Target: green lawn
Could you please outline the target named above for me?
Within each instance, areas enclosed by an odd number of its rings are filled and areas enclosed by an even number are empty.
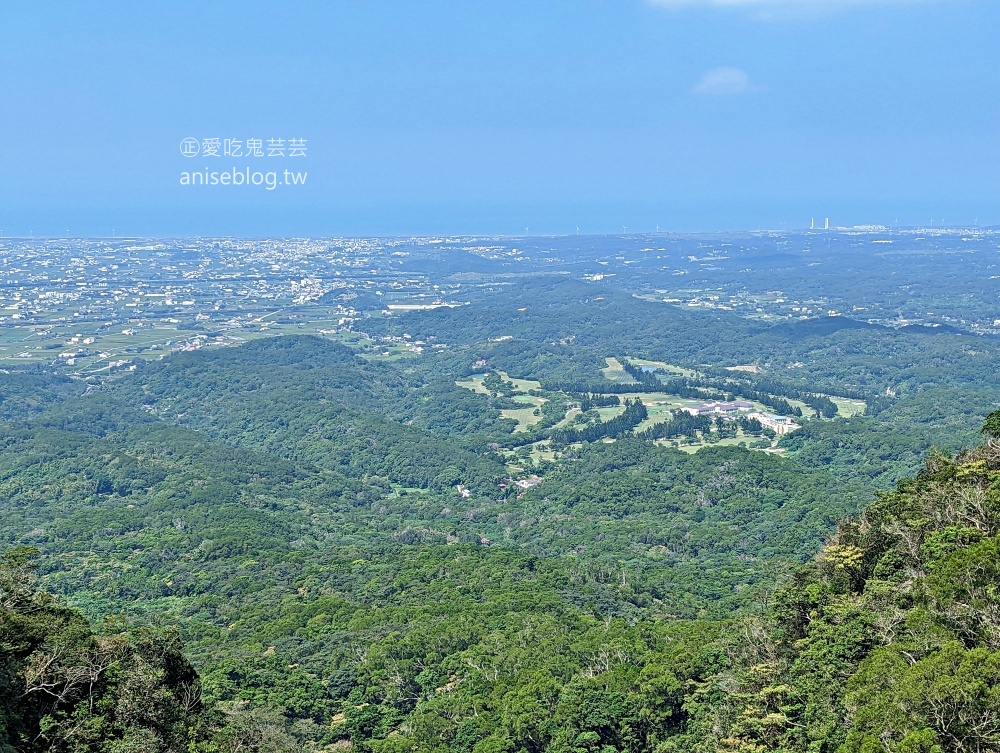
[[[521,409],[505,409],[501,410],[501,416],[505,418],[512,418],[519,422],[514,432],[520,432],[526,430],[541,420],[541,415],[535,415],[536,408],[545,402],[545,398],[540,398],[529,396],[516,396],[514,399],[519,402],[524,402],[529,399],[531,402]]]
[[[607,380],[618,383],[631,383],[635,381],[632,378],[624,369],[621,363],[618,359],[611,357],[605,358],[606,367],[601,370],[602,374]]]
[[[863,414],[866,408],[866,404],[862,401],[845,398],[830,396],[830,399],[838,406],[838,415],[842,417],[851,417]]]
[[[693,377],[698,376],[698,372],[664,362],[630,357],[626,359],[639,367],[644,367],[657,368],[680,376],[689,377]]]

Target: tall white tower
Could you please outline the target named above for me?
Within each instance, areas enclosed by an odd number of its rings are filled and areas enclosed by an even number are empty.
[[[829,222],[829,218],[827,217],[825,220],[824,230],[829,230],[830,226]]]

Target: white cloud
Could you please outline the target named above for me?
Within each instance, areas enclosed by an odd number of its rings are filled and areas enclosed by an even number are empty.
[[[693,7],[760,7],[767,6],[808,7],[823,6],[830,8],[845,7],[865,4],[908,3],[914,4],[928,0],[647,0],[648,4],[670,8]]]
[[[718,67],[706,71],[691,92],[696,94],[712,96],[728,96],[742,94],[750,91],[752,87],[749,75],[741,69],[733,67]]]
[[[700,9],[742,10],[763,19],[810,19],[825,18],[836,12],[864,7],[885,6],[913,6],[933,4],[955,4],[962,0],[645,0],[648,5],[669,10]]]

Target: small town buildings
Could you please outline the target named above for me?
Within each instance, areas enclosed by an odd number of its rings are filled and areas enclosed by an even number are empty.
[[[779,436],[795,431],[801,427],[793,421],[790,417],[767,414],[754,414],[750,417],[758,419],[764,427],[772,430]]]
[[[711,402],[703,403],[699,405],[685,408],[687,412],[694,416],[705,415],[735,415],[739,413],[753,410],[753,404],[745,401],[738,400],[729,402]]]

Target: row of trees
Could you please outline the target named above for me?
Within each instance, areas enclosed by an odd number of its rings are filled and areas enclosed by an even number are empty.
[[[649,370],[638,367],[629,361],[625,361],[622,368],[645,389],[652,391],[660,390],[690,398],[712,398],[723,394],[728,401],[737,397],[761,403],[780,415],[802,416],[801,409],[791,404],[788,399],[797,399],[814,409],[817,415],[826,418],[833,418],[839,412],[836,404],[827,396],[801,390],[770,378],[758,379],[751,383],[733,377],[721,378],[702,377],[698,378],[669,378],[662,381],[657,375],[666,373],[658,369]]]
[[[604,395],[592,393],[585,393],[571,396],[579,401],[581,412],[585,413],[593,408],[610,407],[618,407],[621,403],[621,398],[617,395]]]
[[[655,424],[635,435],[642,439],[651,440],[680,437],[684,436],[693,438],[710,431],[713,425],[712,419],[706,415],[696,416],[684,411],[673,411],[673,417],[669,420]]]
[[[563,445],[578,442],[592,442],[607,438],[615,439],[623,436],[628,433],[638,425],[648,418],[648,412],[645,406],[639,398],[625,400],[623,413],[607,421],[599,422],[579,428],[570,428],[553,431],[551,436],[554,444]]]

